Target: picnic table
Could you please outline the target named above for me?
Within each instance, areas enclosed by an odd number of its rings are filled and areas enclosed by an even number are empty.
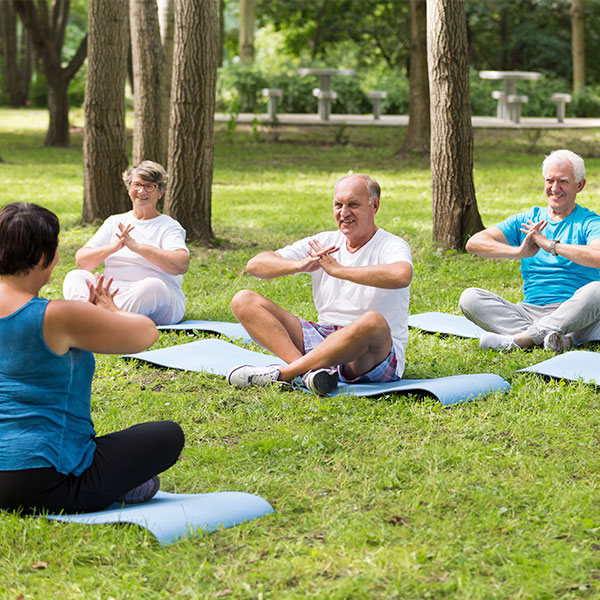
[[[315,94],[318,99],[318,112],[322,120],[328,120],[331,110],[332,101],[336,96],[331,87],[331,78],[334,76],[352,76],[356,73],[354,69],[313,68],[300,68],[295,71],[299,75],[316,75],[319,79],[319,93]]]
[[[509,101],[507,97],[516,95],[516,85],[518,81],[533,80],[537,80],[541,78],[541,73],[528,71],[479,71],[479,77],[483,79],[504,80],[504,94],[498,97],[498,116],[503,119],[508,120],[510,119]]]

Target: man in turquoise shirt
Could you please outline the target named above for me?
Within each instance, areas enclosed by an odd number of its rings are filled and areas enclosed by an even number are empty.
[[[543,208],[535,207],[526,212],[515,215],[471,237],[466,246],[467,251],[477,255],[491,258],[521,260],[524,301],[514,304],[491,292],[478,288],[469,288],[462,293],[459,304],[465,316],[485,330],[480,339],[480,346],[484,349],[508,350],[538,346],[557,352],[568,350],[575,344],[600,337],[600,216],[576,203],[576,196],[585,186],[585,166],[582,158],[569,150],[557,150],[545,158],[542,169],[548,206]]]

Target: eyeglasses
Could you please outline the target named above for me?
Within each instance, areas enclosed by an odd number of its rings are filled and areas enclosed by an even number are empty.
[[[133,182],[135,183],[131,183],[130,187],[137,191],[138,191],[143,187],[145,191],[150,193],[154,191],[158,188],[158,184],[156,183],[147,183]]]

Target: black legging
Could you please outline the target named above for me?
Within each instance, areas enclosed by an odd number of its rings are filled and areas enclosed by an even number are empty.
[[[53,467],[6,471],[0,471],[0,508],[20,511],[24,514],[43,511],[72,513],[102,510],[130,490],[172,466],[183,449],[184,435],[180,426],[171,420],[139,424],[122,431],[95,438],[96,448],[91,465],[80,476],[60,474]]]

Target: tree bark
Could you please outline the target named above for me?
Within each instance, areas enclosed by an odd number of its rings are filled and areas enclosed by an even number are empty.
[[[470,106],[468,54],[464,0],[427,0],[427,26],[431,119],[431,168],[434,242],[445,249],[463,249],[469,236],[484,228],[477,207],[473,178],[473,141]]]
[[[254,59],[254,37],[255,15],[255,0],[240,0],[240,15],[239,38],[239,45],[238,52],[241,64],[251,64]]]
[[[410,66],[409,81],[410,85],[409,98],[409,121],[406,135],[401,150],[402,152],[413,151],[426,154],[430,152],[430,126],[429,87],[427,61],[427,33],[426,0],[410,0]]]
[[[62,52],[70,4],[69,0],[53,0],[50,13],[47,0],[35,2],[28,0],[13,0],[15,8],[29,33],[38,59],[45,75],[48,88],[48,106],[50,120],[45,142],[46,146],[69,146],[68,98],[67,94],[69,83],[84,61],[87,53],[87,35],[81,42],[74,56],[66,67],[62,67]]]
[[[166,165],[166,146],[162,146],[164,141],[163,120],[167,118],[163,110],[163,51],[160,33],[156,0],[130,0],[130,25],[132,48],[134,91],[134,130],[132,158],[134,165],[144,160],[150,160]]]
[[[122,173],[127,167],[125,119],[125,97],[124,92],[127,73],[128,17],[128,0],[88,0],[88,33],[90,42],[84,108],[85,121],[83,150],[84,170],[84,196],[82,222],[89,223],[129,209],[130,204],[122,179]]]
[[[175,0],[175,37],[169,144],[169,164],[170,182],[165,203],[165,212],[180,222],[187,232],[189,239],[210,245],[213,237],[211,226],[211,195],[213,164],[214,122],[216,74],[218,60],[218,29],[216,0]]]
[[[12,0],[0,0],[0,39],[2,43],[2,52],[4,60],[7,88],[10,106],[17,107],[22,107],[27,104],[32,71],[31,66],[31,48],[29,42],[29,37],[25,29],[21,32],[20,41],[17,30],[17,17]]]
[[[572,49],[573,79],[573,92],[577,92],[583,90],[585,86],[585,45],[584,22],[584,0],[571,0],[571,27],[572,39],[571,43]]]
[[[172,83],[173,63],[174,27],[174,0],[158,0],[158,13],[161,39],[163,50],[163,62],[161,79],[162,83],[161,109],[163,116],[161,126],[162,146],[164,150],[164,157],[160,163],[166,167],[168,160],[168,142],[171,88]]]

